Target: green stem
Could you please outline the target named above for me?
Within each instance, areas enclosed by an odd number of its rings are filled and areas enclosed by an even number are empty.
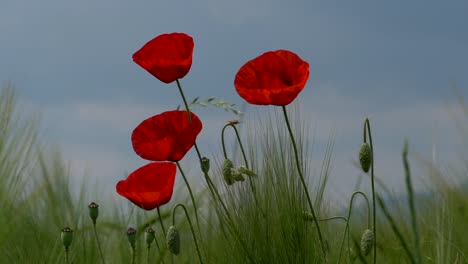
[[[160,256],[159,257],[160,262],[162,262],[162,264],[165,264],[163,256],[162,257],[161,247],[160,247],[156,237],[155,233],[153,233],[155,243],[158,250]]]
[[[176,163],[179,170],[182,176],[187,188],[189,192],[190,197],[195,211],[195,215],[199,234],[201,234],[200,224],[199,223],[198,210],[193,193],[188,181],[182,168],[180,165],[181,164],[177,161]]]
[[[148,245],[147,250],[147,264],[151,263],[150,262],[150,245]]]
[[[96,228],[96,224],[97,223],[93,222],[93,228],[95,237],[97,242],[100,255],[102,263],[105,264],[105,261],[103,253],[101,246],[101,245],[97,232]]]
[[[212,196],[214,200],[220,203],[223,208],[225,214],[227,218],[227,220],[231,223],[227,226],[230,226],[235,234],[236,237],[239,241],[249,259],[252,263],[256,263],[255,262],[249,252],[244,242],[240,239],[239,232],[234,226],[234,221],[232,221],[232,217],[229,210],[228,210],[226,206],[222,200],[220,195],[218,191],[212,181],[207,172],[203,172],[204,174],[205,180],[206,180]],[[185,106],[186,106],[187,111],[190,111],[189,108],[188,104],[185,97],[181,86],[179,81],[177,79],[177,84],[182,98]],[[202,162],[202,156],[200,152],[196,143],[195,141],[194,145],[199,159],[200,165]],[[190,118],[190,113],[189,116]]]
[[[132,247],[132,264],[135,264],[136,258],[136,248],[134,247]]]
[[[65,263],[68,264],[69,262],[69,257],[68,248],[65,248]]]
[[[366,128],[367,126],[367,131],[368,133],[371,151],[371,186],[372,190],[373,212],[373,232],[374,240],[373,253],[374,257],[373,258],[373,263],[375,264],[376,263],[377,255],[377,245],[376,218],[376,207],[375,188],[375,184],[374,163],[374,157],[373,144],[370,125],[370,122],[368,118],[366,118],[364,124],[364,143],[366,143],[367,136],[366,132]]]
[[[162,219],[159,206],[155,207],[157,208],[157,212],[158,214],[159,220],[163,233],[166,234],[166,230],[164,226],[163,219]]]
[[[173,215],[173,218],[172,225],[175,226],[175,215],[176,210],[178,207],[182,207],[185,213],[186,218],[189,224],[194,241],[196,249],[200,263],[202,264],[203,262],[198,244],[194,229],[189,215],[185,206],[184,205],[179,203],[174,207],[172,217]]]
[[[327,258],[327,254],[321,231],[318,220],[317,219],[310,195],[308,191],[307,187],[302,171],[299,161],[297,146],[294,138],[290,124],[285,106],[282,106],[286,124],[288,129],[294,150],[296,165],[301,182],[304,189],[311,212],[314,219],[314,222],[316,226],[323,255],[326,264],[328,262]]]
[[[184,104],[185,105],[188,117],[189,124],[190,123],[192,122],[191,118],[190,109],[184,94],[182,88],[178,79],[176,81],[178,88],[183,100]]]
[[[236,135],[237,140],[241,150],[246,168],[249,169],[248,161],[244,150],[242,142],[237,129],[235,125],[230,123],[224,125],[221,134],[221,141],[223,150],[224,158],[227,159],[227,153],[225,145],[225,139],[224,135],[225,133],[225,129],[228,127],[232,127]],[[257,194],[254,182],[253,183],[252,177],[248,177],[250,187],[257,207],[260,208],[258,205],[259,205]],[[263,212],[261,213],[265,215]]]
[[[347,234],[348,256],[350,259],[351,257],[349,253],[350,239],[350,229],[349,224],[351,216],[353,206],[353,202],[356,195],[361,195],[366,201],[368,212],[367,217],[367,227],[369,227],[370,223],[370,210],[369,200],[367,196],[367,195],[362,192],[358,191],[357,191],[355,192],[354,192],[350,200],[350,202],[348,212],[347,221],[345,229],[345,233],[344,233],[342,242],[340,247],[340,251],[338,263],[340,263],[343,246]]]

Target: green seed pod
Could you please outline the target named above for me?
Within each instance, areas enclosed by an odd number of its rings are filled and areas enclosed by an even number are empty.
[[[232,174],[233,164],[229,159],[225,159],[223,165],[223,175],[224,179],[228,185],[232,185],[235,181],[233,178]]]
[[[363,234],[361,238],[361,251],[364,256],[367,256],[370,252],[373,246],[374,242],[374,235],[371,229],[366,229]]]
[[[364,172],[368,173],[372,160],[372,155],[370,146],[366,143],[363,143],[361,146],[359,154],[360,165]]]
[[[167,233],[166,240],[167,246],[170,252],[174,254],[174,255],[178,255],[180,251],[180,238],[178,230],[174,227],[176,226],[170,226],[168,231]]]
[[[240,166],[238,169],[239,172],[246,175],[252,177],[257,175],[255,173],[244,166]]]
[[[245,179],[239,171],[233,168],[232,170],[231,168],[231,172],[232,178],[236,181],[241,181],[241,182],[245,181]]]
[[[95,225],[96,223],[96,221],[99,215],[99,205],[93,202],[88,205],[89,211],[89,215],[92,220]]]
[[[127,230],[127,237],[130,244],[132,248],[135,248],[136,240],[136,231],[137,233],[136,229],[135,229],[131,227],[130,226]]]
[[[208,158],[204,157],[201,160],[201,168],[202,172],[207,173],[209,172],[210,168],[210,160]]]
[[[145,239],[148,247],[150,247],[150,246],[154,240],[155,239],[154,230],[150,227],[145,230]]]
[[[66,227],[62,229],[61,236],[62,242],[65,248],[65,250],[69,250],[68,249],[71,244],[73,240],[73,231],[71,228],[67,227]]]

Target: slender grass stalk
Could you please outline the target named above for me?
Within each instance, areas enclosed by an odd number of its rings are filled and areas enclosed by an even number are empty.
[[[180,204],[175,205],[175,206],[173,209],[173,215],[172,223],[174,227],[175,225],[175,217],[177,208],[180,207],[184,209],[185,215],[190,227],[193,238],[198,256],[200,263],[202,264],[203,262],[199,247],[194,229],[189,215],[185,206],[184,205],[179,203]]]
[[[294,150],[296,165],[304,191],[306,195],[309,206],[309,208],[311,211],[317,231],[325,263],[328,263],[326,248],[323,240],[321,231],[319,223],[314,209],[313,206],[310,195],[307,188],[304,177],[302,173],[302,169],[299,162],[298,152],[296,144],[292,130],[290,124],[285,106],[282,106],[283,111],[288,130]]]
[[[422,259],[421,256],[419,236],[419,232],[417,223],[416,212],[414,197],[414,193],[411,178],[411,173],[409,165],[408,156],[408,142],[406,139],[404,143],[403,154],[403,161],[405,173],[405,180],[407,188],[408,194],[408,201],[411,217],[411,221],[414,238],[414,245],[416,252],[417,263],[421,263]]]
[[[368,118],[366,118],[364,122],[364,129],[363,134],[364,142],[365,144],[367,139],[367,135],[366,130],[368,133],[371,152],[371,181],[372,195],[373,207],[372,211],[373,217],[373,227],[372,225],[374,238],[373,239],[374,244],[373,249],[373,263],[376,264],[377,254],[377,245],[376,218],[376,212],[375,185],[374,164],[374,151],[371,131],[370,122]]]
[[[198,210],[194,196],[191,188],[189,183],[181,166],[179,162],[177,161],[176,163],[179,170],[182,176],[187,188],[189,192],[190,198],[195,211],[195,215],[197,224],[197,228],[200,235],[201,235],[201,230],[199,221]]]
[[[381,209],[389,222],[390,222],[392,230],[397,237],[405,252],[409,258],[412,264],[413,263],[417,263],[402,233],[399,229],[395,221],[390,213],[387,208],[383,200],[380,196],[377,196],[377,200]]]

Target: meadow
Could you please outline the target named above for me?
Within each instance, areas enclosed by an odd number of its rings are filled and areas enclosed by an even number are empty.
[[[412,151],[402,138],[401,157],[406,191],[395,196],[382,182],[374,168],[374,149],[371,120],[363,116],[361,146],[356,155],[359,161],[356,167],[370,184],[368,188],[359,188],[349,197],[342,197],[342,202],[349,206],[337,210],[325,197],[330,174],[334,142],[331,134],[320,169],[312,168],[310,155],[308,121],[303,119],[300,109],[291,104],[305,87],[309,77],[309,64],[292,51],[280,50],[266,52],[244,64],[235,75],[234,85],[239,96],[252,105],[271,106],[269,114],[257,114],[254,122],[244,122],[242,114],[234,105],[215,98],[187,100],[179,80],[190,72],[194,43],[192,37],[184,33],[170,33],[157,36],[132,55],[133,61],[163,83],[177,85],[183,103],[176,109],[157,114],[142,121],[133,131],[130,137],[134,153],[149,162],[115,184],[115,190],[122,198],[117,201],[99,195],[104,187],[94,183],[91,177],[77,183],[58,147],[50,147],[40,139],[38,119],[18,107],[14,89],[8,86],[1,91],[0,109],[0,254],[3,263],[282,263],[467,263],[468,241],[468,196],[466,185],[467,165],[445,171],[429,163],[434,188],[424,193],[415,193],[408,154]],[[237,114],[240,120],[234,119],[226,122],[220,132],[222,156],[204,154],[197,144],[197,137],[203,127],[201,119],[195,114],[196,107],[209,106]],[[204,189],[192,189],[193,177],[187,177],[180,162],[191,148],[199,161],[195,174],[203,179]],[[448,182],[446,171],[455,174],[460,182]],[[466,120],[460,120],[461,133],[467,133]],[[184,181],[174,190],[176,175]],[[468,114],[461,101],[467,119]]]
[[[97,192],[100,187],[85,181],[79,186],[71,184],[73,175],[69,174],[66,163],[58,150],[47,146],[38,136],[38,119],[18,108],[14,89],[2,88],[0,99],[0,226],[0,263],[108,263],[325,263],[324,255],[297,169],[295,155],[286,127],[277,125],[282,119],[281,112],[275,112],[250,127],[241,134],[245,149],[245,160],[240,150],[226,152],[234,164],[247,164],[256,176],[246,176],[230,185],[223,179],[224,159],[212,160],[210,171],[214,185],[194,194],[198,207],[199,223],[188,195],[178,195],[176,190],[170,206],[161,206],[159,216],[155,210],[147,212],[126,203],[115,204],[104,197],[99,201],[90,201],[90,193]],[[468,243],[468,193],[463,185],[451,184],[445,180],[443,173],[436,168],[433,177],[436,192],[426,195],[412,194],[411,177],[411,164],[407,163],[407,149],[402,141],[402,166],[405,166],[408,196],[395,197],[377,181],[376,247],[377,263],[467,263]],[[321,175],[311,175],[308,162],[301,162],[300,167],[310,182],[309,188],[324,242],[327,263],[372,263],[373,254],[362,250],[361,237],[366,229],[372,230],[371,214],[372,196],[371,190],[361,190],[369,199],[369,208],[362,201],[349,212],[349,208],[336,212],[328,208],[323,196],[329,174],[329,164],[332,153],[331,143],[325,155]],[[295,132],[300,160],[307,161],[309,157],[307,142],[302,142],[307,132],[299,113],[294,113],[292,127]],[[174,244],[167,243],[165,232],[173,223],[173,206],[178,203],[185,205],[191,220],[190,224],[179,205],[175,222],[179,234],[180,252],[176,255],[172,253]],[[61,234],[65,225],[73,229],[73,238],[66,253]],[[129,222],[138,223],[133,248],[126,234]],[[88,206],[92,202],[99,204],[99,213],[94,227]],[[466,167],[450,170],[466,180]],[[221,196],[210,195],[211,187],[215,187]],[[360,192],[353,201],[357,201],[363,197]],[[349,204],[351,197],[342,197]],[[146,231],[150,225],[155,233]]]

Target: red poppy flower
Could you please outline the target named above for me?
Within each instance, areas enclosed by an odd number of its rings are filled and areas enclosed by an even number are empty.
[[[166,83],[170,83],[185,76],[189,71],[191,67],[194,44],[192,37],[183,33],[171,33],[169,34],[163,34],[158,36],[147,43],[139,50],[133,54],[133,61],[139,65],[161,81]]]
[[[145,120],[134,129],[131,138],[133,147],[137,155],[145,159],[155,161],[178,161],[182,159],[186,153],[194,144],[197,136],[200,132],[202,128],[202,124],[199,118],[191,111],[191,122],[189,124],[187,112],[176,110],[161,113]]]
[[[169,162],[154,162],[141,167],[130,174],[126,180],[119,181],[116,186],[117,193],[126,198],[139,207],[146,210],[151,210],[157,207],[165,204],[169,202],[172,196],[176,173],[176,164]]]
[[[309,64],[294,53],[286,50],[279,50],[267,52],[249,61],[241,67],[236,76],[234,83],[236,90],[241,97],[251,104],[262,105],[270,105],[285,106],[292,102],[303,89],[309,77]]]

